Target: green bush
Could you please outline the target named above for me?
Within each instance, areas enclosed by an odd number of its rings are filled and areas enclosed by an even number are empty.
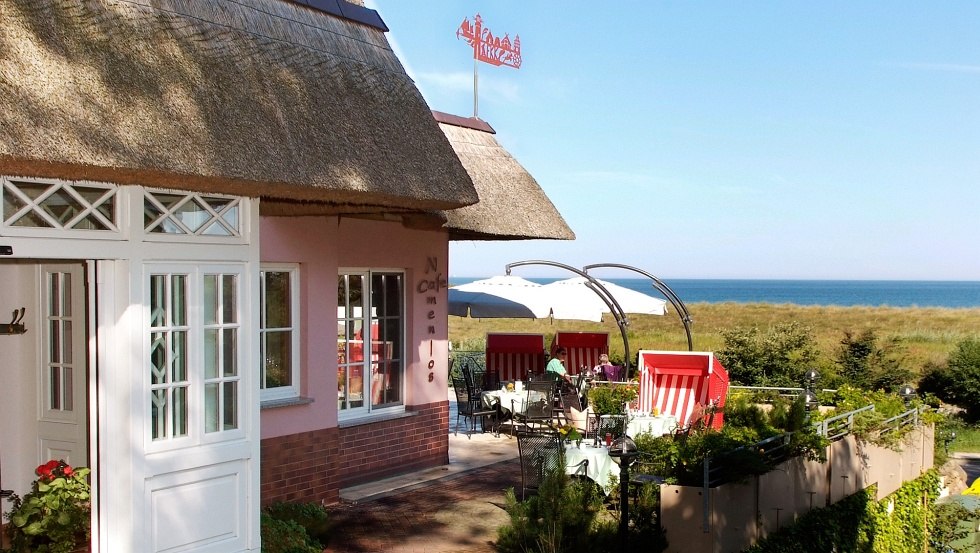
[[[917,479],[906,483],[897,491],[880,501],[875,500],[875,486],[864,489],[827,508],[816,509],[805,514],[794,524],[782,528],[762,541],[744,551],[748,553],[786,553],[804,550],[810,553],[852,552],[871,553],[917,553],[922,551],[927,541],[927,531],[936,532],[936,519],[928,505],[932,505],[938,494],[938,474],[934,471],[929,471]]]
[[[262,553],[321,553],[329,536],[329,528],[327,512],[321,505],[314,503],[294,503],[285,502],[272,505],[264,509],[261,515]]]
[[[810,329],[795,322],[774,325],[764,333],[758,327],[730,329],[722,332],[725,345],[717,354],[718,358],[727,369],[733,383],[754,386],[769,386],[798,387],[802,381],[804,373],[813,365],[818,355],[816,345]]]
[[[633,402],[638,396],[638,387],[634,385],[601,385],[588,389],[588,402],[594,412],[600,415],[612,414],[619,415],[624,413],[624,405]]]
[[[902,353],[898,339],[889,340],[882,346],[878,346],[878,338],[873,330],[868,329],[857,335],[845,330],[837,355],[836,362],[845,381],[851,385],[866,389],[881,390],[897,390],[903,385],[916,380],[913,372],[902,365]]]
[[[964,409],[968,421],[975,422],[980,421],[980,385],[980,340],[971,338],[959,342],[956,349],[950,354],[945,367],[939,366],[932,366],[923,378],[920,384],[920,391],[932,393],[944,401],[960,407]]]

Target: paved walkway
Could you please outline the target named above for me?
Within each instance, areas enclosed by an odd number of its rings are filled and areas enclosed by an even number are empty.
[[[451,397],[450,406],[449,465],[408,474],[341,490],[342,503],[329,508],[333,529],[326,553],[492,553],[497,529],[509,519],[503,509],[505,489],[520,488],[521,482],[516,440],[506,435],[478,434],[467,435],[462,423],[458,433],[454,434],[456,422],[455,398]]]

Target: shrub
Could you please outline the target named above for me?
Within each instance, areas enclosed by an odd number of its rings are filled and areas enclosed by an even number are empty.
[[[718,358],[728,370],[733,383],[756,386],[775,386],[794,387],[799,385],[805,372],[817,358],[816,346],[810,329],[795,322],[773,326],[764,335],[758,327],[733,329],[721,332],[725,345],[718,353]]]
[[[980,401],[976,398],[980,397],[980,340],[971,338],[959,342],[955,350],[950,354],[945,367],[932,367],[924,377],[920,385],[920,391],[933,393],[944,401],[963,408],[969,421],[980,421]]]
[[[323,545],[329,538],[328,514],[325,508],[315,503],[294,503],[285,502],[272,505],[264,509],[261,515],[262,553],[320,553],[323,549]]]
[[[588,401],[594,412],[600,415],[611,414],[624,414],[624,404],[630,403],[637,399],[638,395],[638,387],[635,385],[608,385],[604,386],[600,385],[589,389],[588,394]]]
[[[614,522],[600,519],[599,515],[602,511],[602,498],[592,483],[570,479],[560,468],[550,472],[544,479],[536,495],[523,502],[517,500],[512,488],[505,493],[506,510],[510,517],[510,523],[498,529],[497,550],[506,553],[523,553],[530,552],[553,553],[571,553],[609,550],[608,546],[613,544],[616,533]]]
[[[841,341],[836,360],[841,374],[850,385],[868,389],[894,390],[915,379],[913,372],[902,366],[900,344],[897,339],[890,340],[879,348],[877,335],[869,329],[856,336],[851,331],[846,331]]]

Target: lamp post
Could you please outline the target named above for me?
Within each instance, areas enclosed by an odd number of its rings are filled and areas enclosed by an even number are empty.
[[[811,368],[806,372],[804,376],[806,380],[804,395],[805,408],[807,413],[807,418],[809,418],[809,412],[820,403],[813,388],[816,381],[819,377],[819,373],[814,369]]]
[[[620,502],[621,516],[619,530],[619,535],[622,547],[625,552],[628,545],[629,503],[629,467],[638,456],[638,451],[635,442],[624,433],[622,436],[613,441],[610,447],[609,454],[613,461],[620,466]]]
[[[915,390],[910,385],[906,384],[899,390],[899,394],[902,398],[905,404],[906,408],[909,408],[912,400],[915,396]]]

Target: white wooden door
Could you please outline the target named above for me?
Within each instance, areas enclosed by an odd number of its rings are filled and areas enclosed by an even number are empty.
[[[142,372],[145,421],[142,514],[146,551],[157,553],[176,551],[218,553],[245,551],[249,546],[249,513],[255,506],[252,485],[252,447],[248,439],[253,405],[244,401],[255,381],[243,360],[251,343],[245,297],[250,284],[242,265],[154,264],[146,265],[146,363]]]
[[[60,459],[74,466],[88,466],[87,385],[86,321],[85,310],[84,271],[81,264],[40,265],[39,275],[40,301],[40,354],[39,371],[38,464],[54,459]]]

